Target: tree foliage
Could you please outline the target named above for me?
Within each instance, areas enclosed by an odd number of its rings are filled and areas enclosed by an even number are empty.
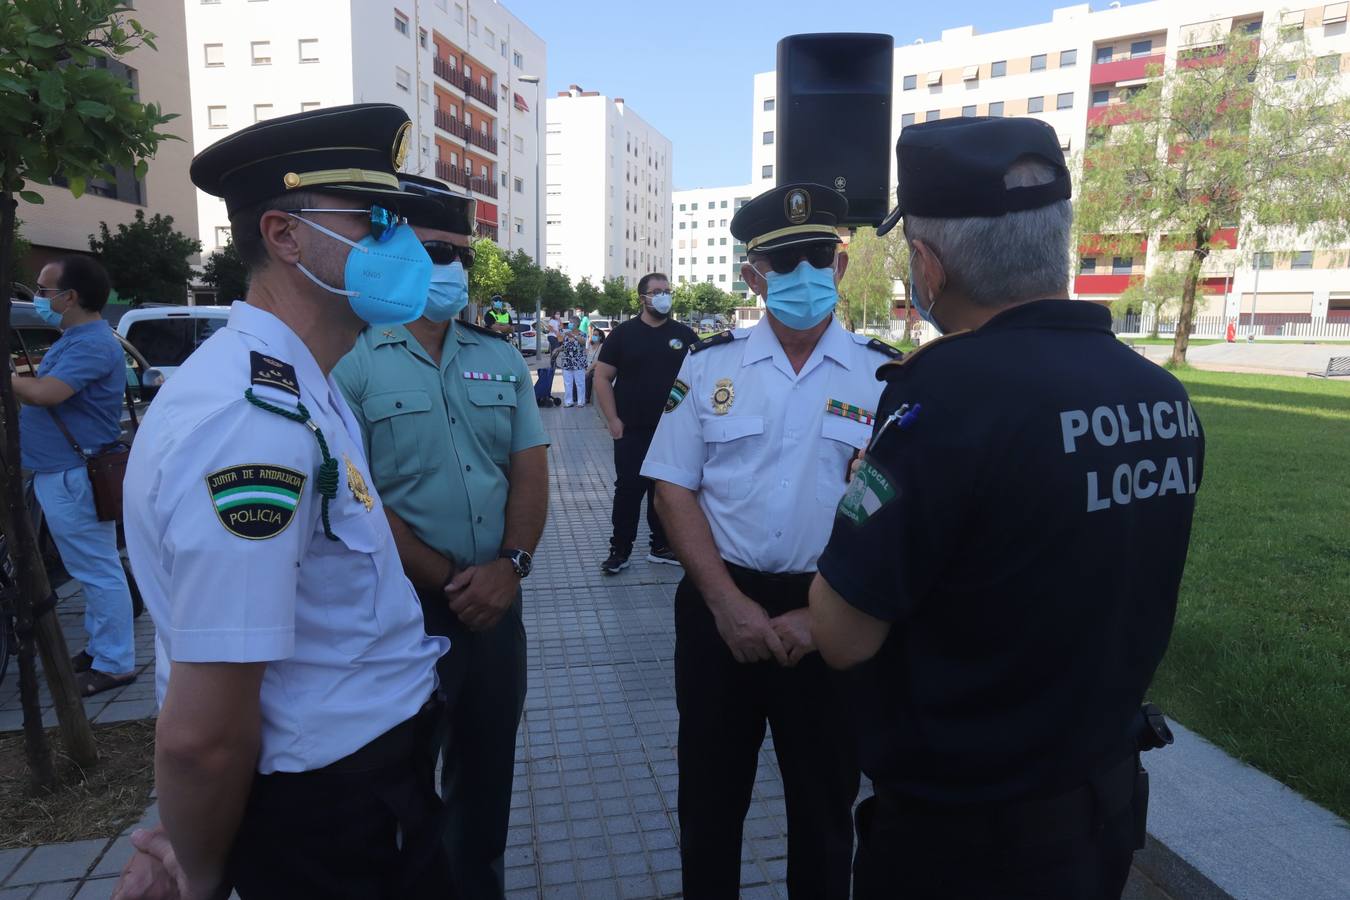
[[[522,249],[518,249],[508,257],[508,264],[514,276],[511,285],[511,296],[517,309],[533,310],[536,302],[542,296],[544,284],[544,273],[527,253]]]
[[[543,273],[544,277],[542,293],[545,308],[550,311],[561,311],[575,305],[575,293],[569,276],[554,268],[546,268]]]
[[[1083,158],[1076,213],[1081,248],[1110,242],[1113,252],[1127,256],[1139,252],[1146,242],[1160,251],[1155,267],[1179,274],[1178,323],[1171,361],[1184,363],[1198,285],[1210,255],[1227,245],[1221,230],[1237,226],[1239,248],[1268,247],[1277,234],[1282,245],[1325,246],[1342,241],[1350,230],[1350,109],[1341,84],[1312,59],[1301,32],[1267,27],[1264,32],[1213,33],[1207,46],[1181,51],[1175,68],[1150,70],[1150,81],[1129,93],[1094,123]]]
[[[484,237],[474,241],[475,261],[469,272],[470,301],[484,306],[495,295],[505,295],[512,283],[514,274],[503,251],[491,239]]]
[[[895,282],[908,280],[909,262],[907,245],[899,228],[879,238],[873,228],[858,228],[847,245],[848,265],[840,286],[839,316],[849,330],[872,323],[889,322],[895,302]]]
[[[605,316],[613,318],[622,314],[635,314],[640,311],[639,300],[635,289],[628,288],[624,279],[617,277],[602,279],[601,297],[597,303],[596,309]]]
[[[202,281],[214,287],[217,293],[217,302],[222,304],[246,298],[248,283],[248,270],[231,239],[221,249],[210,255],[203,266]]]
[[[575,287],[575,305],[580,307],[587,313],[597,309],[602,297],[601,291],[590,280],[589,276],[585,276]]]
[[[115,233],[111,232],[106,223],[100,223],[98,236],[89,236],[90,249],[98,255],[119,295],[129,301],[185,303],[188,284],[192,276],[191,256],[200,253],[201,243],[173,229],[173,217],[157,214],[147,220],[142,209],[137,209],[132,224],[119,224]]]

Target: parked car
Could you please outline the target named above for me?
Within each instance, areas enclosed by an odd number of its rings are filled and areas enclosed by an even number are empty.
[[[606,336],[610,332],[617,323],[617,320],[606,318],[592,318],[590,323],[592,328],[601,330]]]
[[[533,320],[513,323],[514,332],[512,338],[512,342],[526,359],[537,355],[537,333],[534,327]]]
[[[147,307],[130,310],[122,317],[117,326],[118,333],[136,347],[149,363],[167,379],[203,341],[228,322],[230,306],[188,306],[176,305]]]

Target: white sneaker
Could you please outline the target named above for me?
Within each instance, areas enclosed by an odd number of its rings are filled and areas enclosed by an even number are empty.
[[[576,404],[574,404],[570,402],[566,402],[562,404],[564,408],[569,408],[574,406]]]

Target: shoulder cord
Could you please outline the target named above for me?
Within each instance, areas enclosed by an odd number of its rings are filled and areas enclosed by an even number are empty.
[[[329,511],[329,502],[337,496],[338,470],[336,459],[331,455],[324,435],[319,427],[313,422],[307,409],[298,399],[296,411],[291,411],[259,399],[250,388],[245,390],[245,397],[249,403],[263,410],[305,425],[315,434],[323,460],[317,476],[317,489],[322,498],[321,513],[325,536],[330,540],[337,541],[338,537],[331,530]]]

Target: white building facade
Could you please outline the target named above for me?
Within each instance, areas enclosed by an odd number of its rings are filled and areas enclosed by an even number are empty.
[[[541,183],[544,133],[540,91],[547,75],[546,43],[500,3],[487,0],[324,0],[322,7],[307,0],[185,0],[194,147],[197,151],[256,121],[313,109],[358,102],[391,102],[405,107],[414,125],[405,170],[450,182],[453,189],[477,199],[478,231],[509,251],[521,249],[539,262],[544,244]],[[197,191],[198,220],[205,255],[226,244],[229,226],[223,202]]]
[[[671,181],[672,145],[668,139],[645,121],[620,98],[610,98],[574,85],[547,101],[547,143],[545,189],[547,233],[546,264],[570,276],[574,285],[587,278],[598,287],[605,278],[621,277],[632,288],[645,273],[671,270]]]
[[[1347,2],[1320,3],[1298,10],[1251,0],[1157,0],[1141,4],[1093,11],[1087,4],[1055,9],[1050,22],[981,35],[970,26],[943,30],[940,41],[899,45],[894,60],[892,147],[901,129],[914,123],[963,116],[1032,116],[1052,124],[1068,157],[1079,159],[1090,127],[1106,119],[1127,90],[1146,81],[1149,65],[1175,66],[1179,51],[1200,48],[1215,33],[1301,28],[1317,61],[1317,76],[1339,79],[1342,90],[1350,78],[1350,38],[1346,31]],[[1266,334],[1287,333],[1288,326],[1316,320],[1350,321],[1350,248],[1315,250],[1277,241],[1262,248],[1237,247],[1237,228],[1233,228],[1230,249],[1213,252],[1205,266],[1196,313],[1217,323],[1240,316]],[[1072,287],[1076,297],[1108,303],[1157,264],[1159,251],[1152,246],[1137,258],[1124,258],[1083,247]],[[761,191],[774,184],[776,72],[755,75],[752,114],[752,179]],[[892,167],[890,183],[893,192],[897,175]]]
[[[744,299],[748,289],[740,276],[740,267],[746,260],[746,247],[732,236],[729,226],[731,218],[740,207],[762,191],[753,184],[728,187],[704,188],[673,192],[672,197],[673,216],[672,265],[669,274],[673,283],[702,282],[713,283],[723,291]]]

